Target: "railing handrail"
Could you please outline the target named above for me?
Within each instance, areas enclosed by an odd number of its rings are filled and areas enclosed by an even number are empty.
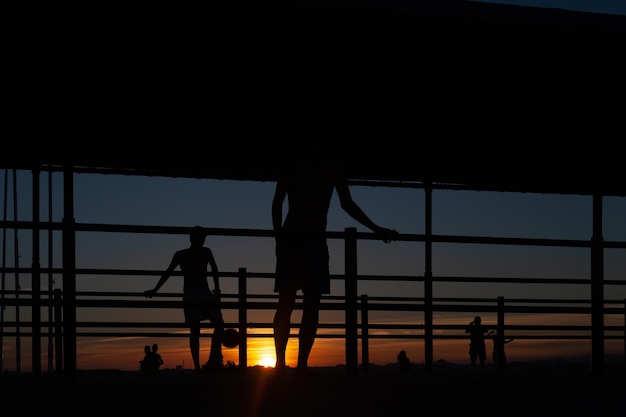
[[[521,284],[598,285],[592,278],[534,277],[473,277],[432,275],[429,270],[428,278],[423,275],[387,275],[333,274],[330,279],[350,282],[350,293],[343,296],[323,296],[321,310],[346,311],[346,322],[339,324],[320,323],[320,329],[345,329],[345,334],[318,334],[322,338],[344,338],[352,344],[357,337],[367,344],[367,339],[388,338],[425,339],[467,339],[466,334],[406,334],[370,335],[367,330],[379,328],[377,324],[359,324],[352,315],[359,311],[365,315],[367,311],[460,312],[475,314],[486,313],[498,313],[498,333],[514,330],[527,332],[514,336],[519,339],[577,339],[594,340],[593,332],[598,330],[591,325],[550,325],[515,326],[506,324],[499,318],[505,313],[557,313],[590,315],[597,314],[625,314],[624,300],[595,299],[595,306],[591,299],[540,299],[528,298],[512,299],[478,298],[370,297],[365,304],[356,300],[355,282],[377,280],[415,282],[465,282],[490,284],[507,283]],[[526,245],[551,247],[604,248],[626,248],[626,242],[608,241],[593,239],[551,239],[412,234],[401,234],[397,240],[413,242],[507,245]],[[182,293],[161,293],[150,299],[119,299],[126,298],[144,297],[143,293],[127,292],[80,292],[73,289],[69,308],[182,308]],[[189,234],[189,227],[150,226],[76,223],[71,225],[74,232],[101,232]],[[249,294],[244,290],[242,294],[223,294],[223,308],[241,311],[252,309],[276,309],[277,294]],[[7,306],[53,306],[60,309],[59,299],[53,299],[48,292],[38,289],[38,299],[34,300],[33,292],[23,291],[2,291],[2,305]],[[84,332],[90,323],[93,328],[120,328],[134,329],[133,323],[124,326],[114,322],[78,322],[73,320],[73,336],[86,337],[101,335],[115,336],[138,335],[167,335],[167,332]],[[85,275],[124,276],[160,276],[163,270],[131,269],[72,268],[73,277]],[[220,228],[206,228],[210,235],[258,237],[274,237],[273,230]],[[0,267],[1,273],[40,274],[64,274],[64,268],[38,267]],[[249,278],[270,279],[274,277],[274,273],[240,271],[220,271],[220,278],[236,278],[241,283]],[[327,238],[347,241],[378,239],[373,233],[358,233],[353,227],[350,232],[326,232]],[[622,332],[622,335],[603,334],[602,339],[624,339],[626,326],[604,326],[604,332]],[[65,230],[63,222],[37,222],[38,230]],[[34,229],[34,222],[0,221],[4,227]],[[181,324],[167,323],[137,323],[140,328],[178,328]],[[462,330],[465,324],[438,325],[430,322],[427,329]],[[398,329],[422,330],[425,324],[391,324]],[[626,279],[603,280],[601,285],[626,285]],[[554,332],[578,331],[586,334],[530,334],[547,330]],[[20,327],[19,336],[28,336],[21,328],[28,328],[29,323],[21,320],[13,324]],[[243,331],[250,328],[248,320],[241,320],[237,325]],[[272,328],[272,323],[254,323],[257,329]],[[39,327],[55,324],[57,330],[60,324],[38,320]],[[349,367],[353,368],[353,355],[347,360]],[[182,272],[176,271],[170,275],[182,277]],[[248,334],[244,337],[258,337],[258,334]],[[211,328],[210,323],[205,323],[202,328]],[[11,332],[4,331],[2,335],[11,336]],[[356,329],[361,329],[362,334],[357,334]],[[345,258],[357,258],[354,254]]]

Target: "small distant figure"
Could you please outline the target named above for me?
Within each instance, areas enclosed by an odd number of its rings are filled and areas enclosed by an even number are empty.
[[[157,372],[160,368],[160,366],[164,364],[162,357],[158,352],[159,347],[157,343],[152,344],[152,352],[154,356],[155,364],[156,362]]]
[[[511,338],[506,340],[503,340],[501,344],[498,343],[498,337],[497,332],[493,331],[489,331],[488,336],[492,338],[493,344],[493,349],[492,358],[494,365],[495,369],[504,369],[506,366],[506,356],[505,352],[504,345],[510,343],[515,339]]]
[[[466,328],[465,333],[469,333],[470,337],[470,342],[469,353],[471,365],[475,367],[477,359],[479,362],[481,367],[484,367],[487,356],[486,353],[485,336],[488,332],[488,328],[481,324],[481,316],[476,316],[473,321],[469,323],[468,327]]]
[[[159,366],[157,358],[149,345],[144,345],[144,358],[140,362],[140,369],[143,373],[148,374],[154,374],[158,372]]]
[[[398,354],[397,357],[398,365],[400,372],[404,373],[412,371],[411,370],[411,362],[409,358],[408,358],[405,350],[401,350]]]
[[[195,371],[210,371],[223,369],[222,341],[225,325],[221,310],[220,300],[221,296],[218,267],[211,249],[204,246],[207,233],[201,226],[195,226],[190,233],[190,247],[175,252],[169,265],[153,289],[144,292],[145,296],[150,298],[155,295],[176,268],[180,267],[183,274],[183,303],[185,323],[190,327],[190,348]],[[209,319],[214,327],[208,361],[201,367],[200,358],[200,343],[201,321]],[[209,265],[213,279],[214,288],[211,292],[208,283]]]

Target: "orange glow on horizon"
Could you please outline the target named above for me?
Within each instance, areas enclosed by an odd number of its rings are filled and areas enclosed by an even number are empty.
[[[143,346],[159,343],[159,351],[165,362],[162,369],[193,369],[188,338],[180,337],[148,338],[144,337],[77,338],[77,368],[89,370],[102,369],[116,369],[126,371],[139,370],[139,362],[143,357]],[[516,339],[505,347],[508,362],[521,362],[534,360],[591,356],[591,340],[542,340]],[[400,350],[405,350],[410,360],[416,364],[424,364],[424,339],[398,338],[390,339],[370,338],[369,343],[369,364],[383,366],[397,361],[397,355]],[[325,337],[327,332],[316,339],[308,364],[314,367],[320,366],[331,367],[346,364],[345,339]],[[275,367],[274,341],[271,336],[256,337],[262,330],[250,329],[247,344],[247,366]],[[435,339],[433,346],[433,360],[463,364],[468,362],[468,339]],[[9,373],[17,370],[14,338],[5,338],[3,349],[3,366]],[[23,337],[21,342],[20,367],[22,372],[30,372],[32,356],[30,338]],[[287,347],[287,366],[296,367],[298,348],[297,334],[292,334]],[[623,356],[623,340],[605,340],[605,355]],[[223,349],[224,363],[231,362],[239,366],[239,347]],[[210,339],[208,334],[201,338],[201,362],[208,360]],[[44,346],[41,352],[41,368],[44,373],[48,368],[48,353]],[[571,324],[585,322],[587,318],[578,319],[567,316],[558,318],[559,322]],[[525,324],[531,322],[518,315],[509,317],[507,324]],[[363,361],[361,340],[358,344],[359,364]],[[551,321],[546,317],[532,317],[539,322],[546,323]],[[622,318],[607,317],[607,325]],[[488,340],[488,358],[491,359],[492,345]],[[437,336],[445,336],[449,332],[437,331]],[[451,318],[451,323],[458,323],[458,318]],[[446,323],[448,319],[439,318],[439,322]],[[495,320],[487,318],[487,323],[492,324]],[[450,333],[460,335],[459,330]],[[513,332],[509,337],[515,337]]]
[[[259,365],[260,365],[267,368],[275,367],[276,360],[275,357],[267,356],[263,357],[259,360]]]
[[[139,362],[143,357],[143,346],[147,344],[159,343],[159,350],[165,362],[163,369],[193,369],[187,340],[178,338],[160,339],[132,339],[126,340],[121,338],[116,340],[79,340],[77,348],[77,368],[86,370],[105,369],[116,369],[126,371],[139,370]],[[505,346],[508,362],[561,358],[591,355],[591,342],[583,340],[516,340]],[[409,359],[415,364],[424,364],[424,344],[422,340],[371,340],[369,348],[369,364],[382,366],[396,362],[399,350],[406,350]],[[335,366],[345,364],[345,340],[318,338],[315,343],[309,361],[309,366]],[[434,347],[434,360],[463,364],[469,361],[467,340],[435,340]],[[249,338],[248,343],[248,366],[275,367],[275,352],[272,338]],[[22,343],[21,362],[21,372],[31,372],[31,357],[30,344]],[[291,338],[287,350],[287,366],[296,367],[298,345],[297,338]],[[618,356],[622,354],[622,341],[606,341],[605,354]],[[230,361],[239,365],[239,348],[223,348],[224,362]],[[15,372],[15,358],[9,350],[5,348],[4,367],[9,372]],[[201,358],[205,361],[208,356],[210,343],[204,338],[201,344]],[[47,372],[47,353],[44,348],[41,359],[42,371]],[[488,344],[488,362],[491,358],[492,345]],[[362,351],[359,343],[359,364],[362,360]]]

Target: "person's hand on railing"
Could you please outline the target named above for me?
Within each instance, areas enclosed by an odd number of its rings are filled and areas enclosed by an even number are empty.
[[[381,240],[386,243],[390,243],[392,241],[396,241],[399,236],[399,232],[393,229],[390,229],[382,227],[378,227],[375,232],[379,236]]]

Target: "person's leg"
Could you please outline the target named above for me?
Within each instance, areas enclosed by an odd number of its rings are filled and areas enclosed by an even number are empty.
[[[200,323],[194,323],[190,325],[190,349],[195,370],[199,370],[201,369],[199,357],[200,349]]]
[[[296,295],[296,290],[292,291],[284,291],[279,293],[278,305],[275,313],[273,322],[274,330],[274,337],[276,357],[276,369],[279,371],[284,371],[286,366],[286,349],[289,337],[290,329],[290,323],[291,315],[295,305]]]
[[[497,350],[494,349],[492,356],[493,366],[496,367],[498,366],[498,354]]]
[[[210,319],[214,326],[214,330],[212,335],[212,339],[209,357],[208,362],[217,364],[221,367],[223,363],[222,346],[222,342],[225,325],[221,311],[217,311],[216,314],[211,316]]]
[[[303,303],[303,312],[300,330],[299,333],[299,348],[297,368],[302,370],[308,368],[308,359],[315,340],[319,322],[319,311],[321,299],[321,294],[317,293],[309,294],[305,293]]]

